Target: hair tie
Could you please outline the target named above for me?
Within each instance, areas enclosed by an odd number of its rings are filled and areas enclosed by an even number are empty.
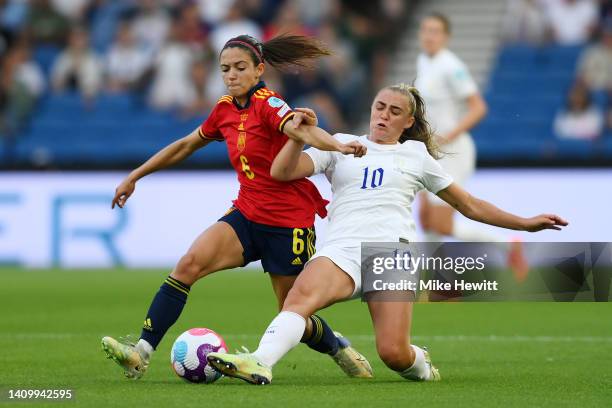
[[[259,61],[259,62],[263,62],[263,54],[261,50],[260,51],[258,46],[254,46],[251,44],[245,41],[239,40],[235,39],[237,40],[230,40],[225,44],[224,48],[231,45],[232,44],[239,44],[244,46],[251,50],[257,57]]]

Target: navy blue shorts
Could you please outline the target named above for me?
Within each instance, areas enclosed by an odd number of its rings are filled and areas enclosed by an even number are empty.
[[[270,226],[249,221],[237,208],[233,208],[218,220],[228,223],[235,231],[244,249],[243,253],[245,265],[256,260],[261,260],[265,272],[277,275],[295,276],[301,272],[305,264],[314,254],[315,250],[316,237],[314,226],[309,228],[290,228]]]

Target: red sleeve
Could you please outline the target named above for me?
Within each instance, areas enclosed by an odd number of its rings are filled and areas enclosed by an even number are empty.
[[[267,124],[270,128],[281,133],[286,122],[292,118],[295,114],[286,102],[278,96],[270,96],[265,100],[263,101],[262,106],[261,114],[263,122]]]
[[[224,138],[219,129],[218,122],[220,117],[220,113],[219,111],[222,104],[227,103],[226,97],[222,97],[217,103],[209,115],[207,119],[203,122],[199,128],[199,135],[202,139],[209,140],[223,141]]]

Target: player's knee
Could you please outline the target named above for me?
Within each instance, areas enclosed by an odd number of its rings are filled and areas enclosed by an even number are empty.
[[[316,311],[316,293],[305,285],[297,284],[290,290],[283,305],[282,310],[290,310],[301,314],[310,315]]]
[[[192,253],[188,252],[188,253],[182,256],[177,265],[174,272],[175,277],[182,282],[186,284],[191,285],[197,281],[202,276],[202,271],[204,270],[203,266],[198,264],[196,260],[196,256]]]
[[[405,369],[411,364],[411,360],[413,360],[410,355],[410,345],[406,342],[405,344],[397,342],[384,342],[386,343],[377,344],[377,350],[380,357],[387,367],[393,370],[400,371]]]

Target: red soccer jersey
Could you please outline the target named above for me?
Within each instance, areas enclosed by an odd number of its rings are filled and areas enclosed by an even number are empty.
[[[232,202],[250,221],[278,227],[299,228],[312,227],[315,213],[322,217],[326,216],[325,205],[329,202],[323,199],[314,184],[306,179],[283,182],[276,181],[270,175],[270,167],[275,157],[288,139],[282,131],[283,125],[295,115],[290,107],[277,94],[267,89],[262,81],[252,89],[246,106],[241,110],[229,94],[220,98],[207,119],[202,124],[199,130],[201,138],[226,142],[231,163],[237,173],[240,186],[238,198]]]

